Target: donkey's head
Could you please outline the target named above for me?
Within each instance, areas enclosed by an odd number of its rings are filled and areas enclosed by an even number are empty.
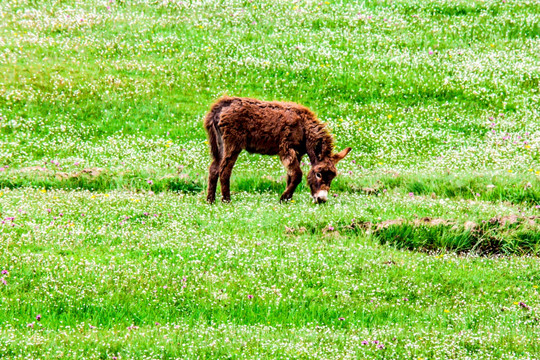
[[[315,164],[312,164],[312,167],[307,176],[307,181],[310,187],[312,196],[315,202],[319,203],[323,203],[327,201],[330,184],[337,174],[336,164],[346,156],[352,149],[349,147],[337,153],[333,154],[329,158],[322,159]]]

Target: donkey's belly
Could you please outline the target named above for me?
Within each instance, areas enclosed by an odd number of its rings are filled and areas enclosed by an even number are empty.
[[[279,152],[279,147],[275,144],[253,143],[252,144],[248,144],[248,146],[244,149],[250,153],[255,153],[265,155],[277,155]]]

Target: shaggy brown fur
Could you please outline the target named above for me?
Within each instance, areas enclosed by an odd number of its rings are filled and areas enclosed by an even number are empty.
[[[304,107],[295,103],[269,102],[248,98],[222,97],[213,104],[204,121],[204,125],[207,132],[213,160],[209,169],[208,193],[207,200],[211,203],[215,201],[215,195],[218,178],[220,179],[223,201],[230,201],[230,175],[239,154],[243,149],[253,154],[278,155],[287,170],[287,187],[280,200],[290,200],[302,177],[300,165],[302,156],[308,154],[312,168],[307,177],[312,195],[317,202],[325,202],[331,181],[337,174],[335,164],[346,156],[351,149],[348,148],[334,155],[333,138],[323,123],[321,123],[311,111]]]

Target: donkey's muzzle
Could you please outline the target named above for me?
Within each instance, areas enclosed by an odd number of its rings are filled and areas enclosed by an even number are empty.
[[[327,201],[328,193],[328,191],[324,190],[319,190],[318,192],[313,195],[314,201],[319,204],[324,203]]]

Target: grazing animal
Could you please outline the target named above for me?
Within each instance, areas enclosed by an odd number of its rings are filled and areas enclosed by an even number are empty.
[[[337,153],[333,152],[333,138],[324,124],[320,122],[312,112],[305,107],[295,103],[262,101],[249,98],[223,97],[214,102],[203,123],[208,135],[212,159],[209,171],[207,201],[214,203],[218,177],[221,184],[222,200],[226,202],[230,201],[230,178],[233,167],[241,150],[267,155],[279,155],[281,161],[287,170],[287,186],[280,200],[285,201],[292,199],[293,193],[302,179],[301,158],[307,153],[311,164],[307,179],[313,199],[318,203],[326,202],[331,182],[337,174],[335,165],[349,153],[352,148],[347,148]]]

